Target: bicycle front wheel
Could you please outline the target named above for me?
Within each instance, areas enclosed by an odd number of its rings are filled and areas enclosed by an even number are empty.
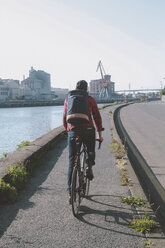
[[[78,168],[76,165],[73,170],[72,176],[71,193],[71,197],[72,211],[74,216],[77,217],[79,213],[80,205],[80,178]]]

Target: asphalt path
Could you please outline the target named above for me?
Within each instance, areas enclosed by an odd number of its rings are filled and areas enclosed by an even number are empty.
[[[164,164],[165,158],[165,103],[161,102],[151,102],[145,103],[139,103],[128,106],[121,109],[120,117],[123,124],[126,130],[133,142],[137,147],[140,152],[143,156],[150,167],[159,181],[165,189],[165,162]]]
[[[54,149],[47,153],[40,166],[36,169],[35,173],[26,186],[26,188],[20,192],[19,198],[16,203],[4,206],[0,206],[0,248],[55,248],[72,247],[79,248],[93,247],[98,248],[102,247],[106,248],[139,248],[144,247],[143,242],[145,238],[142,234],[128,227],[129,222],[133,219],[133,211],[130,206],[125,205],[121,202],[120,197],[131,195],[127,187],[120,186],[121,172],[115,165],[115,158],[108,147],[111,143],[111,134],[109,116],[108,117],[109,107],[101,111],[103,119],[103,123],[105,130],[103,135],[104,139],[101,150],[97,150],[97,155],[96,164],[94,167],[94,179],[91,183],[89,195],[89,199],[83,199],[81,206],[79,219],[75,218],[72,214],[71,208],[68,204],[68,198],[66,190],[67,187],[66,182],[68,162],[68,157],[67,142],[64,138]]]

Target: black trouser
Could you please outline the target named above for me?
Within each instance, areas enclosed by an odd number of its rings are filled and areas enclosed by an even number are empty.
[[[76,144],[74,138],[78,137],[77,136],[81,137],[82,141],[86,144],[88,153],[87,161],[92,164],[94,164],[95,156],[95,129],[92,127],[77,127],[68,132],[68,141],[69,155],[69,159],[68,178],[68,190],[70,193],[71,187],[71,180],[74,163],[74,161],[76,153]]]

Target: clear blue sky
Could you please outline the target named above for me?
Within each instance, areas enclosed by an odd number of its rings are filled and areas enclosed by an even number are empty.
[[[161,83],[165,86],[165,52],[165,36],[164,29],[165,17],[164,13],[165,7],[165,0],[104,0],[100,1],[88,0],[6,0],[0,0],[0,30],[1,34],[0,45],[0,78],[12,78],[22,80],[23,75],[28,76],[28,72],[31,66],[38,70],[45,70],[51,74],[52,86],[64,88],[73,88],[76,82],[81,79],[85,79],[88,81],[101,77],[96,70],[98,61],[101,59],[107,74],[111,74],[113,80],[116,84],[116,89],[127,89],[130,83],[132,88],[160,88]]]

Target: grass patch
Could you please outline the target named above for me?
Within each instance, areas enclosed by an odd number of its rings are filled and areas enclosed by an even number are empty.
[[[145,205],[145,201],[141,199],[140,198],[135,196],[136,197],[120,197],[120,199],[121,199],[123,203],[125,203],[134,207],[140,206],[144,206]]]
[[[155,220],[151,219],[150,220],[148,216],[146,216],[141,219],[135,219],[130,222],[129,227],[135,229],[137,231],[144,233],[150,232],[157,227]]]
[[[30,141],[22,141],[21,144],[17,145],[18,149],[23,148],[21,147],[28,146],[30,143]]]
[[[14,166],[9,167],[9,173],[7,178],[7,182],[11,184],[10,185],[15,187],[18,191],[19,190],[24,187],[25,183],[27,183],[28,177],[29,177],[29,173],[27,171],[25,167],[20,165],[21,166],[12,167]]]
[[[7,152],[3,152],[3,157],[1,157],[1,161],[2,160],[7,157],[8,153]]]
[[[14,202],[16,200],[17,196],[17,192],[15,187],[10,185],[10,184],[5,182],[1,177],[0,179],[0,201],[1,203]]]

